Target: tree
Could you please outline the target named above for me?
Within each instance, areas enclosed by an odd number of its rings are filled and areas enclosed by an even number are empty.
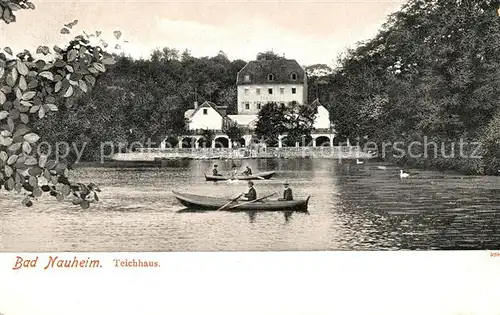
[[[301,105],[295,102],[292,102],[286,107],[283,124],[287,134],[287,142],[291,144],[298,142],[300,143],[303,139],[309,139],[312,132],[314,128],[314,123],[315,117],[317,113],[317,108],[313,106],[305,105]]]
[[[202,139],[200,139],[200,143],[202,147],[209,148],[210,148],[213,140],[214,140],[215,136],[215,134],[213,130],[207,129],[205,129],[201,131]]]
[[[272,50],[268,50],[268,51],[258,53],[256,57],[256,60],[273,60],[286,59],[282,56],[280,56],[273,51]]]
[[[99,36],[86,34],[77,36],[69,42],[68,47],[62,48],[56,46],[52,49],[46,46],[38,47],[36,53],[46,55],[50,53],[55,57],[52,61],[35,60],[30,52],[26,50],[14,56],[12,50],[6,46],[0,54],[0,127],[0,186],[7,190],[25,194],[23,205],[32,206],[35,199],[47,193],[62,201],[66,196],[73,195],[73,203],[87,209],[91,201],[98,200],[97,194],[99,190],[93,182],[87,185],[70,182],[68,178],[68,164],[56,156],[37,146],[41,137],[32,130],[35,123],[46,118],[63,106],[71,107],[80,96],[86,93],[94,86],[96,81],[106,70],[106,66],[114,63],[114,59],[103,49],[105,43],[101,41],[102,46],[92,43],[91,39]],[[1,1],[0,6],[0,19],[7,23],[15,22],[15,17],[12,12],[18,9],[35,8],[31,2],[20,0],[18,1]],[[79,22],[76,20],[67,24],[61,30],[61,34],[69,34],[71,28]]]
[[[264,105],[258,114],[258,120],[256,124],[255,133],[257,138],[269,145],[274,146],[278,141],[278,136],[286,130],[283,124],[284,120],[284,113],[285,109],[284,105],[279,105],[273,102],[271,102]]]
[[[243,130],[239,127],[237,123],[233,121],[231,121],[223,125],[223,132],[229,137],[230,141],[235,142],[239,141],[242,137],[244,134]]]

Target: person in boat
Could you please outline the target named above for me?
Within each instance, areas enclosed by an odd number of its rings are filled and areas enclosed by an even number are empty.
[[[287,180],[286,179],[283,183],[284,187],[283,198],[279,198],[278,200],[283,201],[292,201],[293,199],[293,195],[292,190],[289,186],[289,184]]]
[[[230,174],[230,175],[233,179],[237,177],[238,173],[237,167],[233,162],[232,167]]]
[[[243,175],[247,176],[252,175],[252,171],[250,167],[247,165],[245,170],[243,171]]]
[[[223,175],[218,172],[218,165],[214,165],[213,172],[213,176],[221,176]]]
[[[257,199],[257,194],[255,188],[253,187],[254,185],[253,181],[248,181],[248,185],[249,189],[248,192],[242,194],[245,199],[249,201]]]

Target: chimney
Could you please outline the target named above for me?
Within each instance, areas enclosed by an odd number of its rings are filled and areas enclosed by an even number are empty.
[[[197,109],[198,107],[198,103],[196,100],[194,103],[194,109]]]

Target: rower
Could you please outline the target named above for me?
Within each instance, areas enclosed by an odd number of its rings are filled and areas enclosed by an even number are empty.
[[[253,186],[253,181],[248,181],[248,188],[249,188],[248,192],[244,193],[243,192],[243,197],[250,201],[253,200],[257,199],[257,194],[255,189]]]
[[[252,171],[251,169],[247,164],[245,171],[244,170],[243,175],[247,176],[252,175]]]
[[[214,165],[213,172],[213,176],[222,176],[222,174],[218,173],[218,165]]]
[[[292,190],[289,186],[289,184],[287,180],[286,179],[283,183],[284,187],[283,198],[279,198],[278,200],[285,201],[292,201],[293,199],[293,195]]]

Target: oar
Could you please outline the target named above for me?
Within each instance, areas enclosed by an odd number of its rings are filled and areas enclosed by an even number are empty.
[[[269,195],[249,201],[238,204],[227,209],[230,210],[239,207],[243,205],[244,205],[256,202],[270,197],[276,195],[276,193],[272,193],[274,194]]]
[[[240,195],[239,195],[235,198],[231,200],[227,203],[218,209],[216,210],[219,211],[225,209],[228,205],[234,202],[239,199],[242,195],[241,193]]]

